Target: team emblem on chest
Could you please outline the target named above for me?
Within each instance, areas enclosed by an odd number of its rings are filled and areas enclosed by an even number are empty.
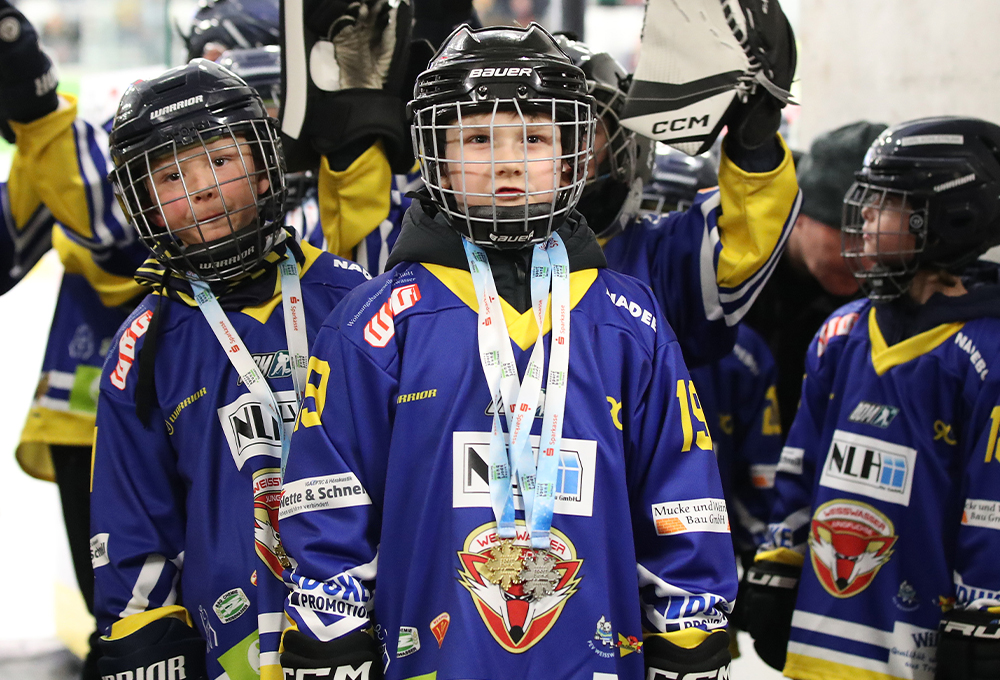
[[[517,520],[517,537],[511,540],[500,540],[493,522],[478,527],[466,539],[464,549],[459,552],[459,581],[469,592],[483,621],[498,644],[511,653],[523,653],[542,639],[557,621],[567,601],[577,590],[581,579],[580,572],[583,560],[577,558],[575,547],[562,532],[553,528],[549,552],[534,552],[530,547],[529,533],[522,520]]]
[[[896,540],[893,523],[883,514],[868,504],[842,499],[825,503],[816,510],[812,520],[809,536],[810,552],[813,566],[818,579],[826,591],[837,598],[849,598],[866,589],[881,568],[891,558]]]

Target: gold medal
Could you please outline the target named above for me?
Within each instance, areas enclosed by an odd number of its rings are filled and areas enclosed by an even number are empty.
[[[484,577],[493,584],[499,584],[503,590],[509,589],[511,585],[521,583],[522,564],[520,559],[521,549],[514,545],[513,539],[501,539],[499,545],[492,549],[492,556],[482,566],[480,570]]]
[[[555,569],[558,559],[546,551],[531,551],[522,559],[523,569],[520,575],[520,580],[523,584],[524,593],[530,597],[534,602],[554,593],[556,586],[562,578],[560,573]]]

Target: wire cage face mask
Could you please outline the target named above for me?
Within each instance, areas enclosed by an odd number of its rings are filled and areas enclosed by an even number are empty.
[[[554,99],[498,99],[489,101],[434,104],[414,111],[412,132],[423,179],[435,203],[455,229],[479,245],[500,248],[518,248],[545,240],[578,202],[585,184],[594,142],[595,126],[591,104],[582,101]]]
[[[595,116],[597,121],[597,130],[603,132],[595,141],[595,146],[592,160],[594,175],[587,183],[592,184],[602,179],[609,178],[618,183],[630,185],[636,175],[637,163],[637,141],[635,133],[622,126],[620,121],[619,112],[624,106],[625,92],[596,81],[587,80],[588,89],[596,102]]]
[[[270,119],[209,126],[192,134],[195,142],[180,146],[174,141],[169,141],[141,153],[111,172],[116,191],[127,215],[136,227],[141,239],[163,265],[193,279],[216,281],[238,278],[254,269],[280,240],[286,188],[279,144]]]
[[[917,270],[927,242],[928,224],[928,211],[927,200],[910,192],[886,188],[862,182],[855,182],[844,199],[842,230],[842,254],[846,263],[865,294],[875,302],[888,302],[906,293]]]

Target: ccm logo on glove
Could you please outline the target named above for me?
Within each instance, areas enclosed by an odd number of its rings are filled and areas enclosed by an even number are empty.
[[[322,677],[334,680],[369,680],[369,672],[372,662],[368,661],[362,664],[356,669],[351,665],[339,666],[331,675],[332,668],[296,669],[284,668],[284,677],[288,680],[309,680]]]
[[[728,664],[721,668],[706,671],[680,672],[668,671],[656,668],[649,668],[647,672],[646,680],[729,680],[730,676],[730,667]]]
[[[132,671],[125,671],[102,676],[102,680],[136,680],[158,678],[165,680],[181,680],[187,677],[185,666],[185,657],[181,655],[163,660],[146,667],[141,666]]]

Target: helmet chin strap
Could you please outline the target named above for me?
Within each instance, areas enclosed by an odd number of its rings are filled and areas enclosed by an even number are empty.
[[[521,248],[543,240],[563,222],[563,216],[553,216],[553,204],[549,202],[541,202],[515,206],[499,206],[491,205],[469,206],[466,210],[468,221],[466,225],[461,225],[463,233],[467,227],[474,242],[484,247],[503,248]]]

